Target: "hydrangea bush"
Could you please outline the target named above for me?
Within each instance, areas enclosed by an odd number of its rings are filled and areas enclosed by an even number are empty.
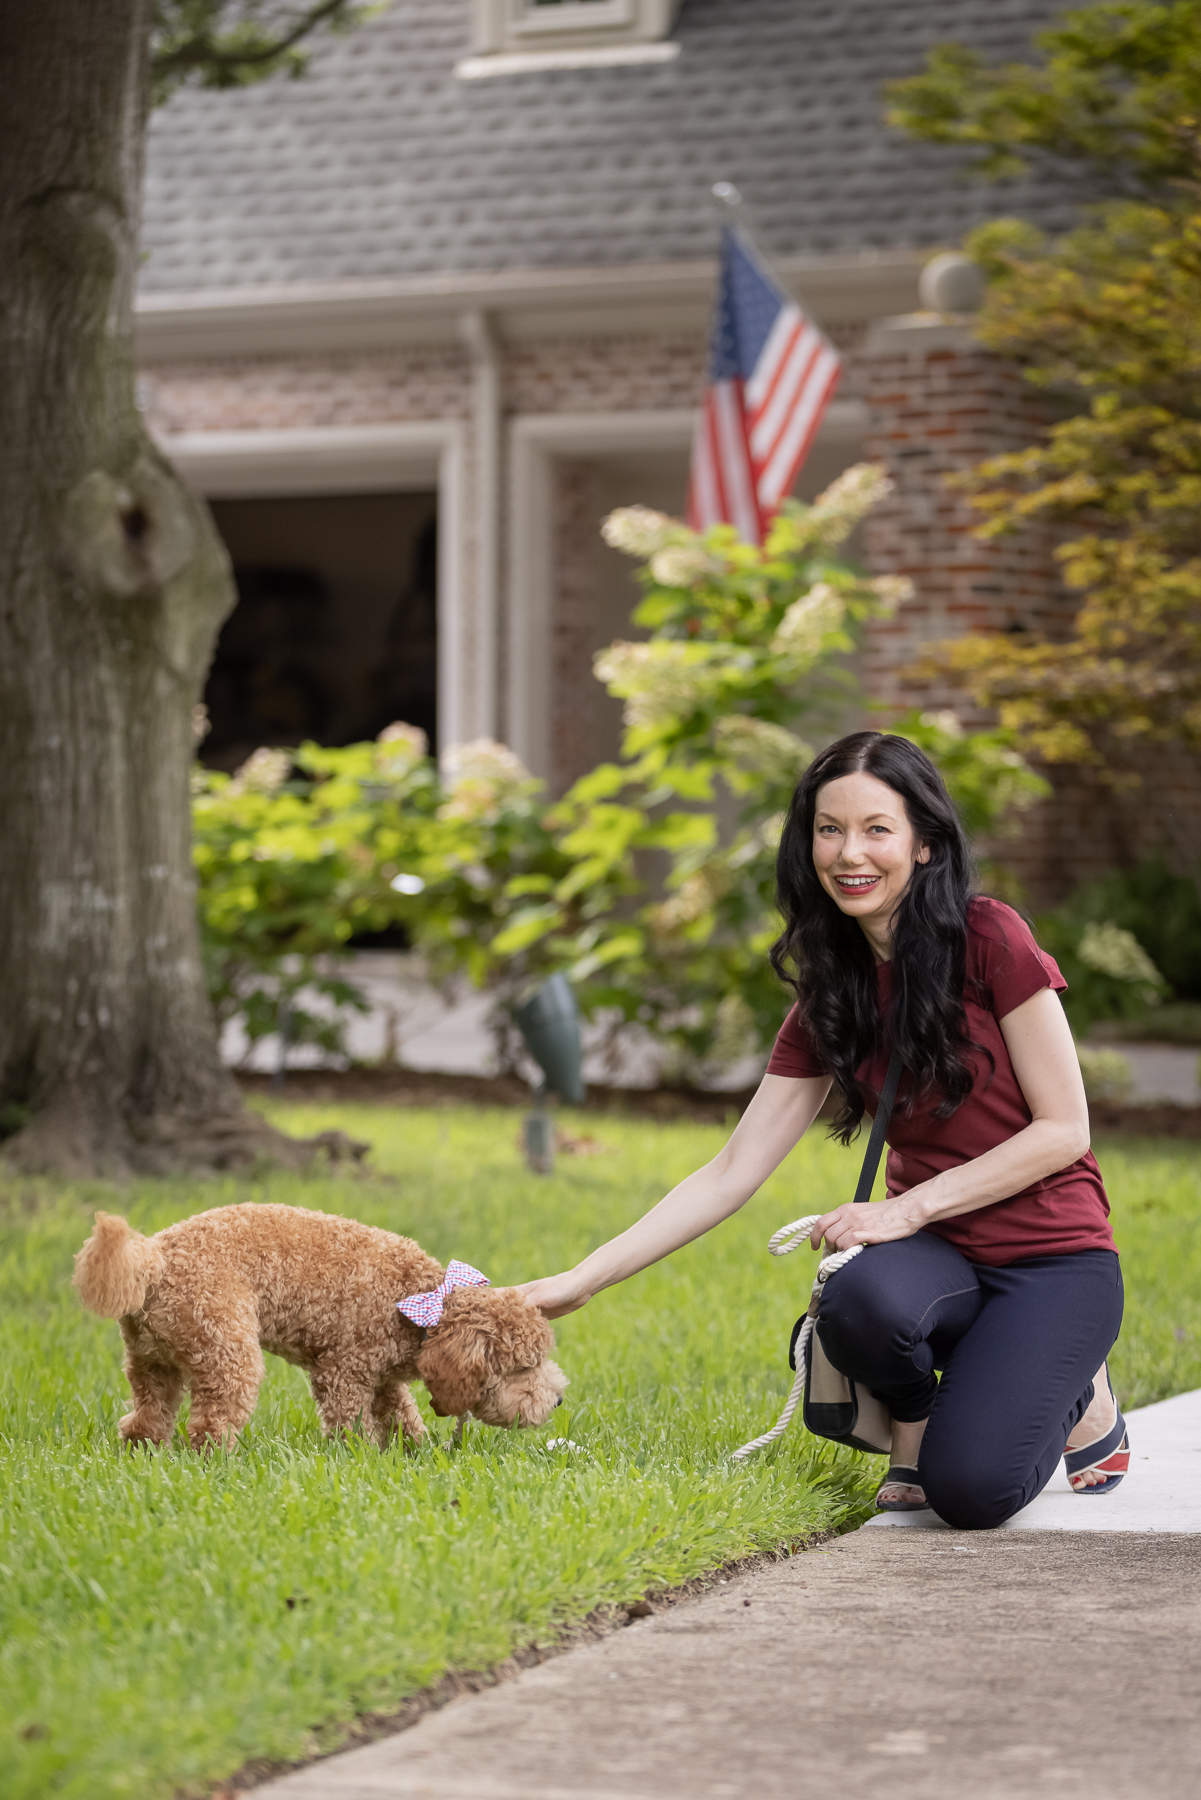
[[[774,905],[774,862],[783,815],[816,737],[829,737],[857,696],[846,662],[865,620],[893,609],[910,591],[903,579],[866,577],[837,555],[854,526],[889,488],[882,470],[866,464],[847,471],[813,505],[786,502],[762,547],[745,545],[728,526],[697,534],[679,521],[640,507],[621,509],[604,522],[605,540],[641,561],[642,599],[633,617],[648,638],[612,644],[595,658],[596,675],[625,706],[621,760],[595,768],[553,806],[510,750],[488,741],[450,748],[436,765],[413,727],[393,725],[372,745],[257,752],[235,777],[198,773],[195,815],[202,913],[213,994],[222,1018],[240,1013],[252,1038],[277,1029],[286,1009],[293,1038],[335,1044],[336,1024],[301,1012],[296,996],[318,988],[335,1009],[355,1002],[336,959],[352,937],[399,925],[426,955],[434,978],[459,973],[496,992],[501,1026],[510,1001],[550,970],[565,970],[588,1012],[642,1025],[674,1047],[678,1072],[697,1074],[769,1045],[786,1004],[766,957],[779,925]],[[1003,815],[1044,791],[1001,732],[966,734],[952,715],[915,715],[897,725],[939,761],[973,831],[993,830]]]

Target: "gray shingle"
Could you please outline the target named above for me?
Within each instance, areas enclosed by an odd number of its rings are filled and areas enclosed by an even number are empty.
[[[468,47],[469,0],[394,0],[388,12],[356,33],[317,45],[308,78],[236,91],[179,93],[153,122],[146,185],[143,290],[160,292],[462,272],[689,260],[712,253],[717,232],[708,190],[716,180],[733,180],[744,192],[765,247],[783,257],[953,242],[984,217],[1013,210],[1055,229],[1073,216],[1073,189],[1042,179],[986,187],[958,176],[953,154],[900,137],[882,124],[881,84],[920,67],[928,46],[954,38],[999,59],[1028,57],[1031,36],[1061,9],[1041,0],[685,0],[676,33],[682,54],[672,63],[543,72],[464,83],[452,71]]]

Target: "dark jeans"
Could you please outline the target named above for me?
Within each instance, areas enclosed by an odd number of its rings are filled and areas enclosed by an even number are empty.
[[[871,1388],[903,1423],[929,1418],[919,1457],[919,1479],[935,1512],[950,1525],[966,1529],[995,1528],[1030,1502],[1044,1488],[1064,1450],[1068,1436],[1093,1398],[1093,1378],[1117,1338],[1123,1311],[1123,1286],[1117,1253],[1100,1249],[1021,1261],[1000,1268],[974,1263],[940,1238],[921,1232],[907,1239],[868,1247],[826,1282],[816,1325],[826,1354],[837,1370]]]

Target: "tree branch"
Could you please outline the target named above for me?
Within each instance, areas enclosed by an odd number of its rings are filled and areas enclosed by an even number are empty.
[[[247,16],[223,30],[221,17],[228,11],[224,0],[161,0],[156,9],[155,37],[150,58],[157,99],[162,99],[190,76],[199,76],[203,86],[222,88],[248,84],[288,66],[297,74],[304,66],[297,47],[323,25],[332,29],[349,28],[373,10],[355,0],[316,0],[291,21],[273,32]]]

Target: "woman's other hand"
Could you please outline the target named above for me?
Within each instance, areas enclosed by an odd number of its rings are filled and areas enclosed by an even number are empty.
[[[515,1290],[527,1303],[541,1311],[546,1318],[555,1319],[582,1308],[592,1296],[583,1290],[574,1271],[555,1276],[538,1279],[517,1286]]]
[[[818,1219],[810,1236],[812,1248],[819,1249],[824,1238],[829,1251],[842,1251],[856,1246],[899,1240],[915,1234],[924,1222],[919,1203],[915,1203],[912,1191],[893,1200],[870,1204],[846,1203]]]

